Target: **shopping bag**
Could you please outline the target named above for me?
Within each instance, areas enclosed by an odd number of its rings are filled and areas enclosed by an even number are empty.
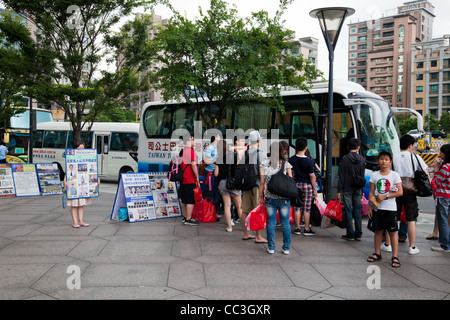
[[[194,195],[195,201],[196,203],[202,201],[203,197],[202,196],[202,192],[201,188],[198,183],[194,189]]]
[[[197,221],[199,222],[208,223],[215,222],[217,221],[217,217],[216,210],[211,198],[205,198],[195,204],[194,207],[192,214],[192,218]]]
[[[320,212],[319,208],[320,204],[318,205],[313,205],[311,206],[310,215],[310,224],[313,226],[320,227],[321,225],[322,219],[322,215]],[[317,199],[316,200],[317,202]]]
[[[290,208],[289,217],[289,222],[290,224],[295,223],[294,214],[294,209],[295,211],[294,207],[291,206]],[[279,210],[277,210],[277,222],[280,222],[280,219]]]
[[[262,230],[266,228],[267,218],[267,213],[265,205],[258,205],[250,214],[250,216],[249,227],[251,231],[257,231]]]
[[[329,228],[331,228],[335,226],[335,225],[331,223],[331,219],[324,215],[323,214],[320,227],[324,229]]]
[[[318,197],[313,198],[315,199],[315,205],[319,210],[320,214],[323,215],[327,206],[325,202],[321,199]]]
[[[399,219],[400,222],[407,222],[406,217],[406,213],[404,207],[402,207],[402,208]]]
[[[330,201],[327,206],[325,210],[324,215],[328,217],[333,220],[342,221],[342,211],[343,205],[339,203],[339,200],[337,199],[334,201]]]
[[[363,193],[361,201],[361,215],[363,216],[367,216],[369,211],[369,202],[365,197]]]

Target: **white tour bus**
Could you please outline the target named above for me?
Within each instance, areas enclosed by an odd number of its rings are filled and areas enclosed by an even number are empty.
[[[417,116],[419,129],[423,126],[423,119],[419,114],[409,109],[391,108],[387,101],[375,94],[367,91],[358,84],[346,81],[334,81],[334,95],[332,171],[332,195],[335,196],[338,179],[338,170],[341,159],[348,151],[346,144],[349,138],[356,137],[362,141],[361,153],[366,159],[366,179],[377,167],[376,158],[380,150],[385,150],[394,154],[400,151],[399,142],[399,131],[394,112],[412,112]],[[310,155],[321,169],[321,177],[325,177],[325,163],[327,131],[328,82],[315,83],[310,92],[295,90],[286,90],[282,92],[283,102],[285,110],[284,114],[268,105],[256,104],[252,106],[244,105],[239,108],[239,112],[234,112],[230,109],[226,110],[224,118],[219,129],[228,142],[232,142],[233,137],[227,136],[227,129],[236,130],[241,129],[248,135],[250,130],[259,130],[266,133],[265,138],[270,139],[276,133],[273,129],[278,129],[279,139],[289,143],[291,156],[295,154],[295,141],[301,137],[307,138]],[[145,104],[142,110],[139,145],[138,166],[140,172],[166,172],[171,158],[178,148],[177,135],[171,139],[173,132],[177,129],[186,129],[194,134],[196,151],[199,159],[202,159],[202,151],[209,142],[208,136],[204,135],[206,128],[198,123],[202,124],[199,113],[193,103],[150,102]]]
[[[97,122],[93,124],[89,137],[88,136],[85,148],[92,148],[97,149],[98,155],[98,167],[100,177],[107,178],[118,179],[121,173],[137,172],[137,155],[138,145],[139,123],[127,123]],[[72,127],[70,122],[47,122],[37,124],[37,130],[33,135],[33,162],[38,163],[58,163],[61,171],[65,173],[65,162],[64,153],[66,148],[73,148],[73,136]],[[87,129],[82,132],[82,141],[86,137]]]

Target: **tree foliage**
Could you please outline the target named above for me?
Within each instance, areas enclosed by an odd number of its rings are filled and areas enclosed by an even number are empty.
[[[35,98],[44,103],[55,102],[59,108],[63,109],[72,124],[75,145],[81,141],[81,132],[86,123],[95,121],[98,115],[125,103],[131,92],[140,91],[140,86],[142,82],[136,79],[133,69],[137,65],[127,64],[128,69],[124,68],[115,72],[110,72],[100,69],[100,63],[108,53],[116,51],[115,44],[109,41],[114,26],[118,24],[121,18],[130,14],[134,8],[146,5],[155,1],[135,0],[52,0],[29,1],[15,0],[3,0],[8,9],[21,13],[26,13],[38,29],[38,46],[49,48],[55,55],[55,67],[49,75],[52,79],[52,83],[36,81],[33,92]],[[87,125],[89,131],[91,126]]]
[[[293,32],[284,28],[282,17],[292,0],[282,0],[274,17],[270,17],[266,11],[259,11],[246,18],[239,17],[235,8],[230,8],[224,0],[211,0],[209,9],[205,13],[199,8],[200,19],[191,21],[176,12],[170,22],[159,33],[156,39],[158,45],[157,58],[165,64],[155,75],[154,79],[161,90],[165,100],[185,100],[194,103],[204,122],[210,128],[220,125],[223,118],[225,106],[236,109],[239,104],[251,101],[262,101],[283,109],[280,91],[282,87],[291,86],[306,90],[310,88],[312,82],[322,74],[303,56],[294,57],[284,52],[294,49],[292,42]],[[213,113],[213,104],[219,110]],[[205,105],[204,109],[200,108],[201,102]]]

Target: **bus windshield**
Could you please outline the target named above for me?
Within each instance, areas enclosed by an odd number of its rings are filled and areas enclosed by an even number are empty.
[[[381,112],[381,126],[377,128],[374,124],[374,114],[372,109],[364,105],[358,105],[354,106],[355,113],[357,122],[360,128],[361,136],[361,151],[366,156],[366,160],[369,162],[375,163],[378,155],[380,151],[387,151],[393,154],[399,152],[399,133],[398,125],[392,112],[389,107],[388,103],[385,101],[374,99],[369,100],[379,105]]]

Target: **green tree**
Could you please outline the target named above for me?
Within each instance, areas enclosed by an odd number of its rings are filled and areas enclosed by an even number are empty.
[[[16,12],[26,13],[39,30],[39,40],[37,45],[51,49],[55,56],[56,66],[50,74],[53,83],[37,82],[34,86],[34,92],[37,99],[41,102],[55,102],[59,108],[63,109],[72,124],[75,145],[81,141],[81,132],[85,125],[90,132],[90,125],[100,113],[123,104],[131,92],[141,91],[139,87],[141,82],[136,79],[134,69],[139,63],[137,59],[133,60],[134,66],[129,63],[126,68],[111,73],[100,69],[100,63],[107,54],[115,49],[108,40],[114,26],[124,17],[128,15],[137,7],[149,5],[157,1],[132,0],[44,0],[36,1],[4,0],[5,5]],[[125,48],[134,48],[131,44]]]
[[[14,108],[23,105],[24,98],[32,96],[33,92],[33,86],[36,81],[45,82],[49,82],[49,78],[45,75],[53,69],[53,56],[50,51],[45,48],[36,47],[26,26],[23,22],[23,17],[19,16],[7,11],[0,13],[0,117],[0,126],[7,122],[10,117],[25,110],[22,108]]]
[[[250,101],[259,101],[271,104],[283,110],[280,92],[282,87],[293,86],[302,89],[310,89],[313,80],[317,79],[321,74],[304,56],[294,57],[283,53],[293,49],[292,40],[294,32],[284,29],[282,17],[292,0],[282,0],[274,17],[270,17],[266,11],[259,11],[246,18],[238,17],[236,9],[228,7],[224,0],[211,0],[209,10],[205,13],[199,8],[200,18],[192,22],[176,12],[168,24],[161,30],[156,38],[158,46],[158,59],[165,64],[154,76],[153,80],[161,90],[165,101],[170,99],[192,101],[195,105],[205,124],[211,128],[221,124],[226,106],[237,110],[237,105]],[[204,109],[199,107],[202,102],[206,103]],[[213,112],[213,105],[218,108],[217,112]]]
[[[439,122],[441,130],[442,130],[447,133],[450,133],[450,113],[446,112],[444,114],[443,112],[441,118]]]

